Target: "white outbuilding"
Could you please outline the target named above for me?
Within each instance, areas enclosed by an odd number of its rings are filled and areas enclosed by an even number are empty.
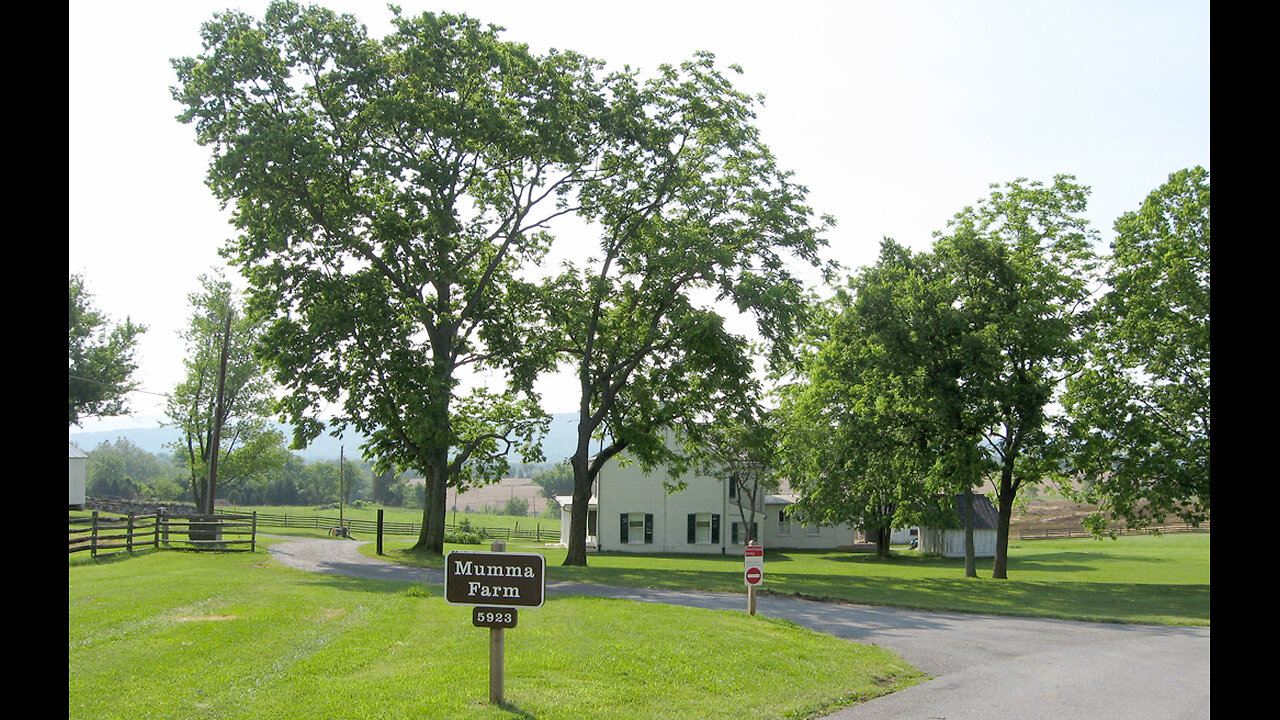
[[[952,501],[955,521],[948,528],[920,527],[919,532],[919,551],[928,554],[936,554],[949,558],[960,558],[965,556],[965,545],[963,525],[963,495],[955,495]],[[973,519],[974,553],[975,557],[994,557],[996,552],[998,520],[998,511],[985,495],[975,494],[973,498]]]
[[[84,509],[86,493],[86,473],[87,455],[73,444],[69,444],[69,509]]]

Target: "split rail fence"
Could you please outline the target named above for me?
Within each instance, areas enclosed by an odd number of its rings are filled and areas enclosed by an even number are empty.
[[[89,517],[69,517],[69,554],[88,552],[93,557],[152,549],[234,552],[253,552],[256,547],[257,514],[181,515],[169,515],[160,511],[148,514],[101,515],[95,509]]]
[[[1011,530],[1012,539],[1025,540],[1082,538],[1093,537],[1089,531],[1078,525],[1067,527],[1052,527],[1040,528],[1022,527]],[[1127,528],[1120,528],[1115,532],[1119,535],[1134,534],[1149,534],[1156,532],[1165,534],[1184,533],[1210,533],[1210,522],[1206,520],[1198,525],[1194,525],[1183,523],[1131,530]]]
[[[342,530],[347,534],[354,533],[376,535],[381,527],[382,535],[420,535],[421,524],[417,522],[385,521],[327,516],[283,514],[255,512],[259,525],[264,527]],[[514,527],[487,527],[475,525],[464,527],[446,523],[445,528],[448,532],[466,529],[483,534],[486,539],[521,540],[536,542],[555,542],[560,540],[560,530],[542,530],[539,524],[522,528],[518,522]]]

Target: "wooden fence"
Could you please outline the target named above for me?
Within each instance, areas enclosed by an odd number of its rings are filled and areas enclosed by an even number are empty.
[[[69,554],[88,552],[94,557],[124,552],[130,553],[146,549],[163,549],[232,552],[253,552],[256,547],[257,518],[255,514],[221,514],[213,516],[197,515],[168,515],[161,511],[156,513],[103,516],[96,509],[89,517],[69,517]]]
[[[421,524],[417,522],[406,522],[384,521],[326,516],[282,514],[274,513],[255,513],[259,526],[278,528],[297,528],[335,530],[340,528],[347,534],[358,534],[377,535],[380,524],[382,535],[406,535],[415,536],[421,533]],[[493,528],[474,525],[469,526],[470,531],[483,533],[486,539],[521,540],[536,542],[556,542],[560,540],[560,529],[543,531],[537,522],[531,527],[520,528],[518,521],[513,528]],[[446,523],[445,530],[449,532],[464,529],[459,526]],[[216,510],[220,514],[226,511]]]
[[[1057,539],[1085,538],[1092,537],[1092,533],[1078,525],[1067,527],[1032,528],[1026,527],[1011,529],[1011,539],[1024,540]],[[1184,523],[1172,524],[1139,529],[1120,528],[1115,531],[1117,535],[1149,534],[1156,532],[1168,534],[1179,533],[1210,532],[1210,521],[1204,521],[1197,526]]]

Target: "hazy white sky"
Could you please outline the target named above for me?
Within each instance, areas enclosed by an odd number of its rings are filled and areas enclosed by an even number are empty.
[[[956,212],[987,194],[989,184],[1024,177],[1046,181],[1063,172],[1092,187],[1090,217],[1104,242],[1110,242],[1112,222],[1178,169],[1199,165],[1210,169],[1209,2],[1172,0],[1055,2],[1026,0],[844,1],[739,2],[650,0],[644,3],[400,0],[405,15],[428,11],[460,12],[506,28],[504,39],[527,43],[534,50],[571,49],[618,66],[646,69],[687,59],[697,50],[711,50],[723,64],[742,65],[739,88],[768,98],[757,122],[780,162],[811,190],[811,206],[836,218],[829,255],[851,268],[874,262],[882,236],[922,249]],[[150,327],[138,347],[142,391],[130,398],[135,418],[85,422],[83,430],[154,424],[163,412],[163,395],[182,379],[183,348],[177,334],[190,314],[187,300],[201,274],[222,263],[216,251],[234,229],[202,182],[208,154],[194,142],[193,129],[174,120],[179,109],[168,92],[175,79],[168,59],[200,53],[199,24],[230,6],[260,17],[267,0],[128,0],[118,3],[69,0],[69,272],[83,274],[95,305],[117,321],[127,316]],[[318,4],[356,15],[379,38],[391,28],[385,2],[342,0]],[[547,410],[565,412],[574,401],[562,393],[548,393]]]

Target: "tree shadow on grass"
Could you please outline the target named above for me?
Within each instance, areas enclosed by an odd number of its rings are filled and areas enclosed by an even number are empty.
[[[1210,616],[1210,587],[1201,585],[1025,581],[992,579],[989,575],[966,579],[958,573],[956,578],[925,577],[921,578],[853,577],[845,575],[805,575],[792,578],[776,575],[771,578],[767,590],[774,594],[792,594],[809,599],[938,611],[1130,623],[1167,624],[1208,624]]]

